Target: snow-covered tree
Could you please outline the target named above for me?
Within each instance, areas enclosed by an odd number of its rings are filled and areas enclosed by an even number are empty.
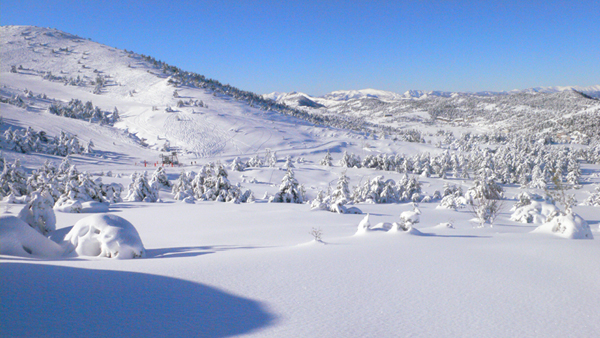
[[[585,205],[600,207],[600,185],[596,185],[595,189],[590,195],[584,202]]]
[[[316,209],[325,210],[329,209],[329,203],[328,205],[329,200],[329,196],[323,190],[319,190],[315,198],[311,203],[311,209]]]
[[[466,196],[471,205],[473,201],[477,199],[484,198],[488,200],[499,200],[503,198],[503,191],[502,187],[496,184],[493,179],[484,177],[479,178],[474,181],[474,186],[468,189]]]
[[[187,198],[193,198],[194,193],[191,182],[192,180],[190,176],[186,171],[182,171],[179,176],[177,180],[173,183],[172,188],[172,192],[175,200],[183,200]]]
[[[223,165],[219,162],[215,163],[210,163],[202,167],[200,171],[191,182],[192,190],[196,199],[203,201],[209,200],[213,201],[237,203],[245,203],[254,201],[254,196],[251,190],[242,191],[240,185],[232,185],[228,179],[228,174]]]
[[[233,161],[230,168],[231,168],[232,171],[243,171],[247,166],[247,164],[243,162],[240,158],[241,157],[236,157]]]
[[[153,173],[149,183],[153,188],[154,189],[158,191],[161,187],[170,188],[171,184],[166,174],[164,167],[157,167],[157,168]]]
[[[84,151],[86,154],[90,154],[94,152],[94,146],[95,146],[92,140],[90,138],[90,140],[87,144]]]
[[[283,178],[279,188],[279,191],[269,199],[269,202],[282,203],[303,203],[305,200],[305,194],[304,187],[298,183],[298,182],[295,178],[293,170],[291,168],[287,170],[286,174]]]
[[[263,161],[257,153],[256,155],[249,160],[247,164],[248,167],[256,167],[256,168],[264,166],[263,165]]]
[[[124,200],[129,201],[133,201],[156,202],[159,200],[158,192],[159,191],[150,186],[147,176],[147,171],[140,175],[136,172],[131,175],[132,182],[130,184],[128,188],[128,193]]]
[[[277,162],[277,157],[275,152],[271,152],[271,150],[270,149],[266,149],[265,159],[266,163],[269,167],[275,167]]]
[[[25,196],[28,194],[27,181],[27,175],[21,164],[20,159],[15,159],[15,162],[10,166],[5,160],[3,170],[0,174],[0,193],[1,197],[7,196],[11,194],[16,197]]]
[[[330,198],[333,203],[339,203],[343,205],[351,201],[351,193],[349,187],[349,179],[346,174],[344,170],[340,175],[337,183],[335,188],[330,195]]]
[[[283,170],[287,170],[291,168],[295,168],[292,161],[291,156],[288,155],[286,158],[286,160],[282,168]]]
[[[322,160],[321,158],[320,165],[325,166],[332,166],[332,157],[329,151],[329,149],[326,154]]]
[[[35,191],[30,196],[30,200],[19,213],[18,217],[42,234],[45,235],[56,229],[56,219],[53,208],[54,200],[47,191]]]

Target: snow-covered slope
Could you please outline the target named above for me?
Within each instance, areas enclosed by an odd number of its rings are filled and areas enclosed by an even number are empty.
[[[47,100],[31,98],[27,112],[43,119],[64,119],[45,113],[51,103],[66,103],[72,99],[90,102],[104,110],[118,109],[121,120],[114,126],[135,136],[156,150],[168,142],[172,148],[192,158],[203,157],[252,155],[267,148],[290,151],[308,148],[317,134],[328,135],[328,130],[313,128],[313,124],[273,110],[254,108],[254,103],[239,100],[211,89],[189,85],[173,85],[172,77],[142,56],[96,43],[79,37],[51,29],[21,26],[1,27],[0,36],[3,44],[0,52],[2,84],[1,93],[4,98],[23,96],[26,89],[36,95],[46,94]],[[94,141],[105,151],[114,150],[103,147],[103,143],[96,134]],[[78,132],[84,140],[93,134]],[[98,90],[97,80],[100,76],[104,83]],[[99,128],[85,123],[85,128]]]

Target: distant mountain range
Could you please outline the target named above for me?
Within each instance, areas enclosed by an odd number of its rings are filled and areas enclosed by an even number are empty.
[[[334,106],[340,103],[353,100],[376,99],[383,102],[390,103],[405,100],[423,99],[431,97],[443,97],[447,98],[461,96],[487,96],[506,95],[524,93],[555,93],[567,91],[575,91],[596,98],[600,98],[600,85],[587,86],[589,87],[573,86],[536,87],[520,90],[502,91],[458,92],[438,91],[408,90],[402,94],[386,91],[374,89],[348,90],[335,91],[321,96],[311,96],[307,94],[299,92],[281,93],[283,92],[275,92],[262,95],[266,99],[270,99],[283,104],[293,107],[298,107],[321,108]]]

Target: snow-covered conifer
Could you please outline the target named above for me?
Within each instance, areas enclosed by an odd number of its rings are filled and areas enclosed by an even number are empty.
[[[95,146],[92,140],[90,138],[90,140],[87,144],[84,151],[86,154],[90,154],[94,152],[94,151],[93,147]]]
[[[30,200],[20,212],[18,217],[45,236],[56,229],[56,219],[53,208],[54,202],[53,198],[45,191],[36,191],[31,194]]]
[[[340,175],[337,183],[335,188],[331,194],[330,198],[333,203],[338,203],[345,204],[351,201],[351,195],[349,187],[349,179],[346,175],[346,171],[343,171]]]
[[[173,183],[172,187],[172,191],[175,200],[183,200],[186,198],[193,197],[194,193],[193,191],[190,177],[188,173],[184,171],[182,171],[179,176],[177,180]]]
[[[321,158],[320,165],[325,166],[332,166],[332,157],[329,151],[329,149],[326,154],[322,160]]]
[[[248,166],[239,158],[241,157],[236,157],[233,161],[231,165],[231,170],[234,171],[242,171]]]
[[[600,207],[600,185],[596,185],[594,192],[593,191],[590,195],[584,202],[585,205]]]
[[[158,191],[161,187],[170,188],[171,184],[166,174],[164,167],[157,167],[157,168],[153,173],[149,183],[153,188],[154,189]]]
[[[128,193],[124,200],[129,201],[133,201],[156,202],[159,200],[158,194],[158,190],[157,190],[150,186],[147,177],[147,171],[142,174],[136,173],[132,174],[132,181],[128,188]]]
[[[291,168],[295,168],[292,161],[291,156],[288,155],[286,158],[286,160],[282,168],[283,170],[287,170]]]
[[[263,165],[263,161],[257,153],[256,155],[249,160],[247,164],[248,167],[262,167]]]
[[[283,178],[279,188],[279,191],[269,199],[269,202],[282,203],[303,203],[305,199],[305,194],[304,187],[298,183],[298,182],[295,178],[293,170],[291,168],[287,170],[286,174]]]

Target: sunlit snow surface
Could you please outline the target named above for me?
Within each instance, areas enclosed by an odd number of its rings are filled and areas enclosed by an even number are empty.
[[[72,163],[96,176],[112,170],[113,176],[102,176],[103,182],[129,185],[129,174],[146,170],[151,174],[165,138],[180,150],[185,167],[165,169],[173,182],[182,170],[198,172],[202,164],[219,159],[228,164],[236,155],[245,160],[269,147],[280,157],[276,168],[254,168],[239,172],[228,171],[230,180],[254,191],[257,203],[177,202],[167,189],[160,192],[163,203],[126,202],[111,204],[108,213],[122,218],[135,227],[145,250],[145,257],[123,261],[100,257],[30,258],[13,238],[29,238],[29,247],[39,241],[39,234],[11,216],[17,216],[24,205],[2,204],[2,246],[10,240],[16,251],[0,257],[0,335],[4,337],[109,336],[136,337],[168,336],[213,337],[241,336],[276,337],[594,337],[600,330],[600,213],[598,208],[578,205],[574,209],[589,225],[595,240],[569,240],[547,233],[532,232],[540,225],[512,222],[510,208],[520,190],[515,186],[506,187],[507,204],[493,227],[478,228],[468,209],[437,209],[438,202],[419,204],[419,220],[410,231],[385,231],[405,213],[414,212],[411,204],[358,204],[363,215],[342,214],[310,209],[308,204],[270,204],[261,199],[265,192],[275,193],[285,171],[279,170],[286,155],[306,158],[306,163],[294,163],[296,180],[304,184],[309,198],[314,198],[318,189],[334,186],[342,169],[336,164],[344,150],[358,154],[440,152],[429,144],[397,142],[387,139],[368,139],[357,133],[331,128],[317,128],[294,118],[260,110],[195,88],[181,88],[178,95],[203,100],[209,108],[185,108],[176,113],[165,113],[165,107],[177,105],[166,79],[147,72],[153,68],[122,51],[45,29],[2,27],[0,77],[3,93],[22,93],[25,88],[65,102],[75,97],[110,110],[117,106],[124,120],[113,128],[50,115],[43,107],[24,109],[1,103],[2,129],[29,126],[56,136],[62,129],[77,135],[84,143],[93,138],[97,151],[92,155],[73,155]],[[12,64],[43,71],[92,74],[94,68],[111,75],[115,83],[100,95],[92,94],[90,87],[76,87],[43,80],[38,75],[9,73]],[[56,230],[50,238],[60,243],[78,221],[90,215],[56,212]],[[28,170],[38,169],[47,158],[58,164],[61,157],[2,151],[10,163],[17,157]],[[398,181],[400,174],[368,169],[347,169],[351,187],[379,174]],[[594,184],[600,183],[599,165],[582,165],[583,172],[590,181],[574,192],[579,201],[585,200]],[[443,189],[444,181],[470,188],[472,181],[420,177],[424,194]],[[355,237],[358,226],[368,213],[371,230]],[[333,154],[333,168],[318,165],[328,149]],[[49,245],[41,256],[57,256],[58,246]],[[51,51],[68,46],[72,53],[53,57]],[[315,241],[310,233],[313,228],[321,229],[323,242]],[[138,144],[145,137],[148,148]],[[137,139],[123,132],[127,128]]]

